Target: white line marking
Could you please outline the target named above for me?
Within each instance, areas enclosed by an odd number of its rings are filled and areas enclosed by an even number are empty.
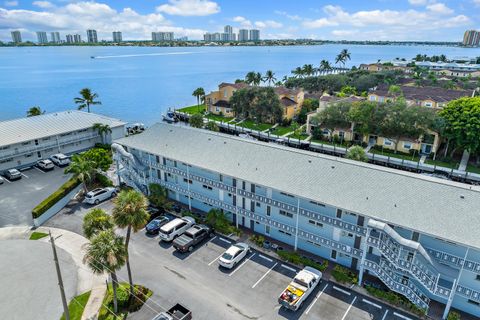
[[[273,260],[267,257],[262,255],[263,254],[259,254],[259,258],[260,257],[270,262],[273,262]]]
[[[215,236],[208,241],[209,242],[210,242],[217,238],[217,236]]]
[[[412,319],[400,314],[396,312],[393,313],[393,314],[398,317],[406,320],[412,320]]]
[[[284,264],[281,264],[282,267],[293,272],[297,272],[296,271],[295,269],[288,266]]]
[[[318,293],[314,300],[310,305],[306,311],[306,314],[308,314],[311,309],[316,302],[317,302],[318,298],[322,295],[324,291],[328,286],[328,284],[326,284],[322,290]]]
[[[274,263],[276,264],[270,268],[252,287],[252,289],[256,287],[272,270],[276,267],[278,263]]]
[[[224,242],[227,243],[231,244],[232,242],[221,237],[219,237],[219,240]]]
[[[377,308],[382,309],[382,306],[381,306],[370,301],[365,299],[362,299],[363,302],[371,305]]]
[[[21,173],[21,175],[28,179],[29,177],[23,173]]]
[[[334,286],[333,285],[333,289],[343,293],[350,296],[351,294],[351,292],[349,292],[338,287]]]
[[[207,265],[211,266],[209,265],[211,265],[220,258],[223,254],[224,253],[221,254]]]
[[[244,261],[243,261],[241,265],[240,265],[234,270],[228,275],[231,276],[238,270],[249,260],[254,256],[255,256],[256,253],[254,253]]]
[[[383,317],[382,316],[382,320],[386,320],[385,319],[389,311],[388,309],[387,309]]]
[[[38,171],[44,174],[47,173],[36,166],[32,167],[34,168]]]
[[[356,301],[357,298],[356,295],[347,309],[344,315],[341,320],[344,320],[346,317],[351,308],[355,301]]]
[[[6,178],[3,179],[3,180],[9,183],[13,183],[10,181]]]

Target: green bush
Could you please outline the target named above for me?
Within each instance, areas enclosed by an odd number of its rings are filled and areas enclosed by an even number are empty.
[[[454,311],[450,311],[448,315],[447,320],[461,320],[461,318],[460,314]]]
[[[145,287],[138,285],[134,285],[134,296],[132,300],[128,306],[129,288],[128,283],[120,283],[117,289],[118,315],[118,319],[123,319],[123,316],[125,313],[138,311],[153,293],[152,291]],[[113,290],[111,284],[109,284],[108,289],[103,302],[103,305],[100,310],[98,320],[117,320],[117,318],[111,314],[111,312],[107,309],[113,310]],[[106,305],[108,309],[105,307]]]
[[[34,219],[39,217],[69,193],[78,186],[82,182],[76,178],[72,178],[65,183],[57,190],[44,200],[32,210],[32,215]]]
[[[405,297],[392,291],[387,291],[375,288],[367,285],[365,288],[371,295],[388,302],[394,305],[402,308],[412,312],[420,316],[424,316],[426,314],[426,310],[422,309],[418,307],[412,303]],[[452,320],[457,320],[461,318],[455,319],[457,318],[452,318]]]
[[[205,223],[211,227],[218,232],[226,235],[235,234],[240,237],[241,233],[241,230],[232,225],[225,214],[221,210],[217,209],[211,209],[207,214],[205,218]]]
[[[308,266],[316,269],[322,271],[322,272],[326,270],[328,266],[328,261],[324,260],[321,264],[306,257],[304,257],[300,256],[297,252],[293,252],[287,251],[283,250],[285,251],[281,251],[277,252],[281,259],[282,259],[291,263],[298,265]]]
[[[95,181],[102,187],[112,187],[113,185],[112,181],[106,176],[100,173],[96,173],[95,177]]]
[[[265,238],[263,236],[259,235],[252,235],[250,238],[250,240],[256,244],[257,246],[262,247],[265,240]]]
[[[332,275],[335,279],[337,281],[341,283],[350,283],[355,284],[359,281],[355,273],[348,269],[339,265],[336,265],[332,271]]]

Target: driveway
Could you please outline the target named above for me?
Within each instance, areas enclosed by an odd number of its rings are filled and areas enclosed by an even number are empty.
[[[35,167],[30,169],[22,171],[22,179],[14,181],[10,181],[6,180],[0,187],[0,227],[9,226],[30,226],[34,223],[31,214],[32,209],[47,197],[55,191],[70,178],[71,174],[65,175],[63,168],[56,167],[51,171],[45,172]]]

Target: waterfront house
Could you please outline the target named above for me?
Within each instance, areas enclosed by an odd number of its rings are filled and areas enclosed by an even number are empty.
[[[76,153],[92,148],[97,143],[110,143],[114,140],[125,136],[125,122],[120,120],[96,114],[73,110],[11,120],[0,122],[0,172],[12,168],[21,168],[34,165],[38,160],[45,159],[57,153],[69,154]],[[112,132],[101,135],[93,126],[97,123],[109,126]]]
[[[390,289],[404,296],[421,309],[428,310],[432,301],[443,304],[446,318],[451,306],[480,318],[480,253],[479,220],[480,187],[468,185],[379,166],[237,137],[191,127],[156,124],[141,134],[119,139],[112,146],[120,180],[133,188],[147,193],[151,182],[167,188],[169,197],[189,207],[206,212],[213,208],[221,209],[233,223],[255,233],[306,251],[356,271],[361,285],[365,274],[376,277]],[[277,163],[282,165],[272,165],[272,158]]]
[[[412,72],[412,68],[405,65],[394,65],[390,63],[372,63],[370,64],[360,64],[359,69],[361,70],[365,70],[371,72],[390,71],[392,70],[397,71],[401,71],[406,73],[410,73]]]

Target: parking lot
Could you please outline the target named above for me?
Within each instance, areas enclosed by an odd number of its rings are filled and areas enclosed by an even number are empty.
[[[266,254],[254,251],[232,270],[227,270],[218,266],[218,258],[233,243],[229,239],[219,236],[210,239],[190,253],[184,254],[177,253],[170,244],[159,242],[158,236],[152,237],[140,232],[134,235],[130,243],[131,259],[134,281],[145,285],[153,290],[154,294],[142,310],[131,315],[129,319],[150,320],[158,313],[179,302],[183,304],[192,311],[194,319],[320,319],[330,320],[413,319],[413,317],[336,284],[323,280],[298,312],[292,312],[280,307],[276,299],[298,271],[296,267],[286,264]],[[127,275],[123,270],[119,275],[125,282]]]
[[[53,170],[46,172],[38,168],[34,167],[27,170],[21,171],[23,177],[19,180],[13,181],[4,178],[5,182],[0,187],[0,227],[4,226],[21,225],[32,225],[32,221],[31,212],[34,207],[56,190],[69,179],[70,175],[64,175],[64,168],[55,167]]]

